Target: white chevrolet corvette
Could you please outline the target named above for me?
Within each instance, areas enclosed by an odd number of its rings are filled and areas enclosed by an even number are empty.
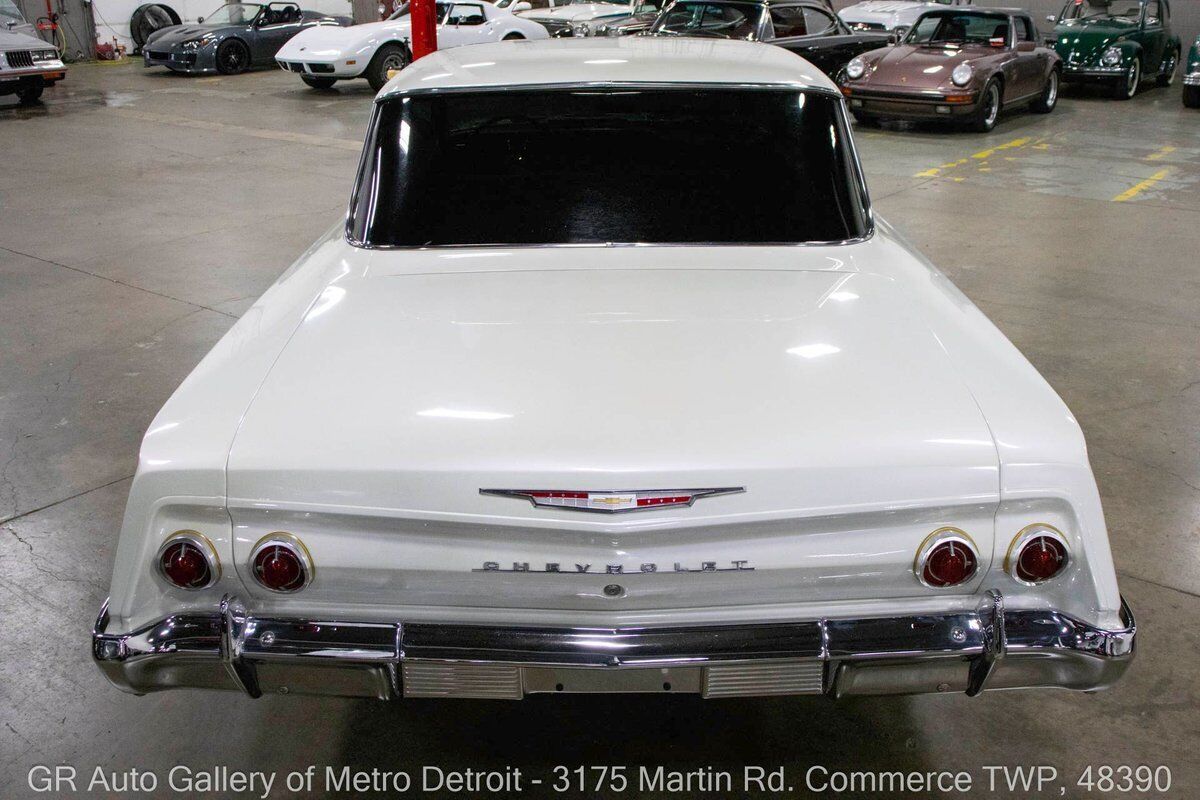
[[[334,34],[331,26],[306,30],[289,40],[276,54],[276,61],[282,69],[299,74],[304,83],[314,88],[329,89],[338,80],[365,78],[377,92],[393,73],[412,63],[410,7],[406,4],[385,21],[338,28]],[[465,2],[440,2],[436,3],[438,49],[504,41],[544,39],[549,36],[544,26],[482,0],[469,0]]]
[[[819,70],[786,50],[743,41],[607,37],[447,50],[416,61],[377,96],[347,220],[319,241],[268,290],[181,385],[147,431],[118,543],[111,595],[92,629],[93,658],[114,684],[134,693],[198,686],[262,693],[507,698],[542,692],[679,692],[706,696],[966,692],[1023,687],[1100,689],[1120,677],[1134,655],[1135,624],[1119,593],[1101,505],[1080,427],[1050,385],[968,299],[872,212],[842,94]]]

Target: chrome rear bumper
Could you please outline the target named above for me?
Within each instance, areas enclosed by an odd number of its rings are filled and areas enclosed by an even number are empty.
[[[975,612],[943,615],[808,621],[754,625],[610,629],[363,623],[254,617],[227,595],[218,613],[173,615],[130,633],[110,633],[106,602],[92,632],[93,657],[106,676],[121,689],[138,694],[185,687],[241,690],[255,698],[266,692],[368,697],[456,697],[514,699],[540,692],[693,692],[708,697],[798,694],[898,694],[957,691],[973,695],[985,689],[1052,687],[1085,690],[1103,689],[1121,676],[1134,655],[1136,628],[1129,607],[1122,602],[1123,629],[1104,631],[1056,611],[1005,611],[1001,594],[991,591]]]

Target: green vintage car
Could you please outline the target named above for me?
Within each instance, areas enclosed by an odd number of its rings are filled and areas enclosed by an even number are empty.
[[[1052,42],[1063,61],[1063,81],[1100,82],[1110,86],[1113,98],[1125,100],[1134,97],[1143,79],[1154,78],[1159,86],[1171,86],[1180,59],[1181,41],[1172,33],[1169,0],[1068,0],[1059,15],[1047,17],[1055,26]]]
[[[1198,36],[1190,50],[1183,81],[1184,85],[1183,98],[1184,105],[1190,108],[1200,108],[1200,36]]]

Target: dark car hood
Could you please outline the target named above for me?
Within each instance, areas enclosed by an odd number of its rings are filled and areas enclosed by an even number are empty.
[[[192,23],[165,27],[147,37],[145,45],[169,46],[179,44],[185,41],[197,38],[207,33],[211,33],[237,26],[218,24],[213,25]]]
[[[1067,25],[1057,25],[1054,30],[1054,36],[1059,53],[1065,57],[1072,51],[1090,56],[1136,31],[1137,25],[1121,23],[1111,20],[1102,20],[1098,21],[1082,21]]]

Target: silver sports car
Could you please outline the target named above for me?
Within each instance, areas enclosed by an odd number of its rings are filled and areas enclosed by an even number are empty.
[[[302,9],[294,2],[270,2],[265,4],[247,3],[234,3],[223,5],[207,18],[201,17],[197,23],[171,26],[156,31],[144,42],[143,53],[145,67],[164,66],[174,71],[192,74],[218,73],[236,74],[256,66],[273,66],[275,53],[290,39],[302,30],[319,25],[347,26],[353,23],[349,17],[328,15]]]

